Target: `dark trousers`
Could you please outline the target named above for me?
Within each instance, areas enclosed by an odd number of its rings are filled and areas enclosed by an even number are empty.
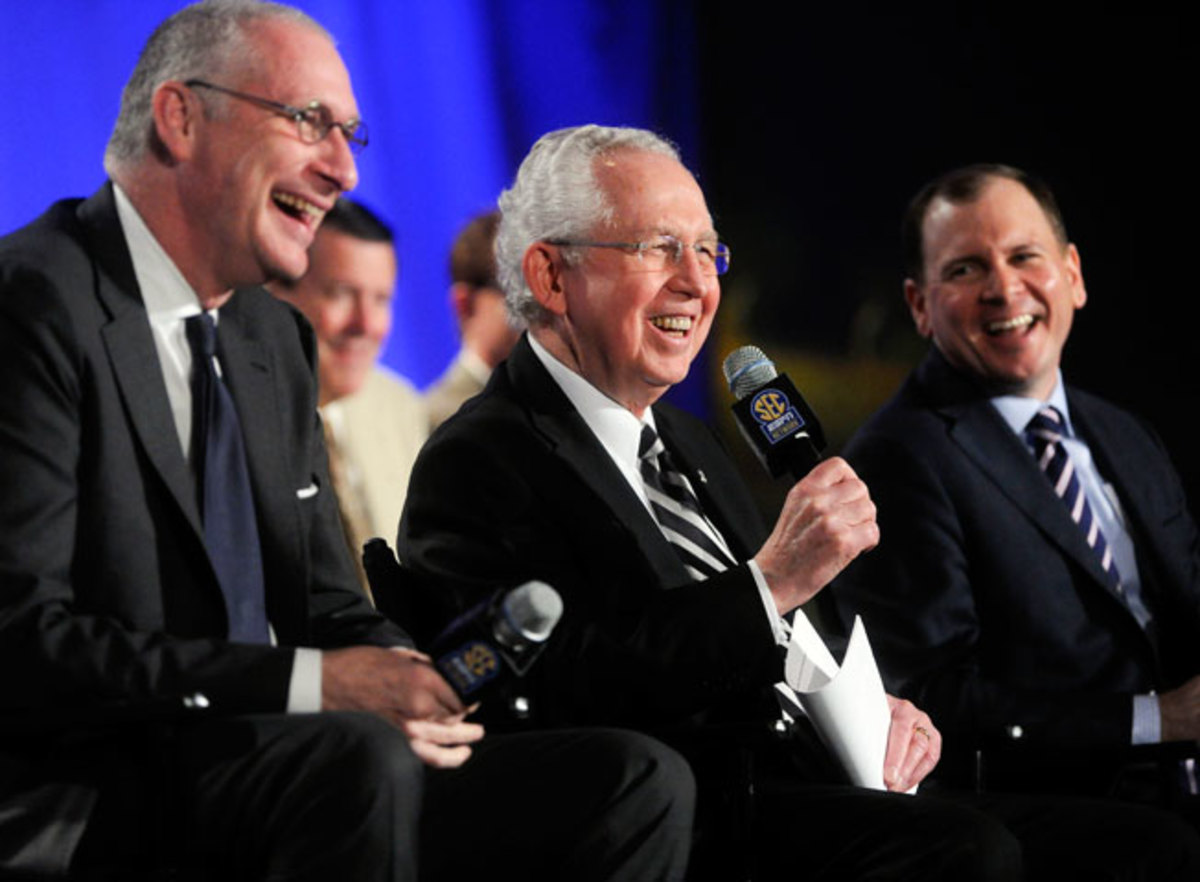
[[[699,850],[689,878],[697,882],[738,879],[773,880],[913,880],[917,882],[983,882],[987,880],[1166,882],[1200,879],[1200,836],[1173,813],[1111,800],[1000,794],[980,796],[923,788],[919,795],[885,793],[849,787],[832,758],[800,729],[791,738],[750,740],[681,744],[697,769],[701,826],[697,838]],[[740,798],[729,799],[731,789],[743,789]]]
[[[172,787],[182,804],[151,809],[160,771],[132,744],[125,749],[108,746],[99,800],[72,867],[104,879],[106,866],[145,864],[160,811],[176,816],[185,863],[203,868],[202,879],[298,881],[348,879],[357,882],[452,879],[507,870],[527,879],[682,879],[687,862],[695,787],[686,762],[667,747],[645,736],[610,729],[487,736],[463,768],[430,771],[418,761],[400,732],[371,714],[324,713],[307,715],[270,715],[206,721],[180,728],[171,747]]]
[[[1200,879],[1200,836],[1177,817],[1165,811],[1109,800],[1000,795],[984,797],[928,794],[908,795],[871,792],[844,787],[778,788],[761,800],[756,879],[782,879],[787,865],[804,868],[795,877],[807,880],[945,880],[1055,882],[1193,882]]]
[[[1067,796],[994,794],[979,796],[942,794],[943,800],[984,812],[1001,822],[1021,844],[1026,877],[1031,882],[1175,882],[1200,879],[1200,833],[1175,814],[1167,810],[1113,799],[1081,798]]]

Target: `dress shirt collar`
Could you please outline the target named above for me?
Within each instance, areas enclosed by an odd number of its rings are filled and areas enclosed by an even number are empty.
[[[1056,381],[1052,392],[1048,399],[1044,401],[1034,398],[1011,395],[992,397],[990,402],[1014,433],[1023,439],[1028,424],[1038,411],[1047,405],[1054,406],[1063,417],[1067,437],[1074,437],[1074,431],[1062,381],[1061,370],[1056,374]]]
[[[345,443],[346,425],[345,405],[342,399],[336,399],[318,407],[318,411],[324,423],[339,444]]]
[[[600,391],[580,375],[560,362],[529,333],[528,338],[533,352],[571,402],[615,462],[625,470],[632,469],[634,474],[638,474],[639,457],[638,452],[643,425],[655,426],[652,408],[646,408],[642,419]]]

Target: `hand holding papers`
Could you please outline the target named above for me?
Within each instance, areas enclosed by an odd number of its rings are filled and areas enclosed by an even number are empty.
[[[855,785],[882,790],[886,789],[884,774],[892,712],[861,618],[856,617],[845,656],[840,669],[821,638],[800,609],[796,611],[785,666],[785,679],[796,693],[819,733],[841,762]],[[908,721],[916,737],[928,739],[932,763],[913,779],[918,780],[931,769],[937,758],[931,727],[918,726]]]

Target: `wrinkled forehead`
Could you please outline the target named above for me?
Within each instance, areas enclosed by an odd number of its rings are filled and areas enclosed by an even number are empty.
[[[624,149],[610,152],[596,158],[593,165],[594,175],[606,202],[609,214],[608,227],[642,233],[665,233],[692,238],[713,235],[712,219],[703,193],[691,172],[677,160],[667,155],[643,150]]]
[[[278,101],[301,106],[315,100],[328,107],[337,120],[357,118],[359,114],[348,71],[338,51],[328,36],[316,27],[292,20],[270,18],[250,23],[245,32],[251,55],[232,76],[240,81],[239,89]]]

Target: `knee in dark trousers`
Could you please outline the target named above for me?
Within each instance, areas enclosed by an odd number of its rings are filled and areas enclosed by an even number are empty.
[[[489,736],[476,746],[474,756],[460,769],[431,771],[422,821],[422,880],[457,880],[475,875],[542,880],[662,880],[682,878],[686,866],[694,810],[695,784],[688,764],[670,748],[647,736],[618,730],[565,730]]]
[[[334,878],[387,882],[416,878],[418,826],[423,787],[423,768],[402,732],[372,713],[335,713],[249,717],[214,725],[217,731],[197,731],[191,740],[202,769],[197,777],[197,827],[203,849],[213,865],[227,867],[234,879],[323,880]]]
[[[812,880],[919,880],[923,882],[1015,882],[1022,879],[1023,850],[1019,840],[1000,821],[972,807],[922,795],[913,796],[842,786],[811,786],[798,782],[775,788],[756,800],[756,879],[772,879],[798,874]]]

